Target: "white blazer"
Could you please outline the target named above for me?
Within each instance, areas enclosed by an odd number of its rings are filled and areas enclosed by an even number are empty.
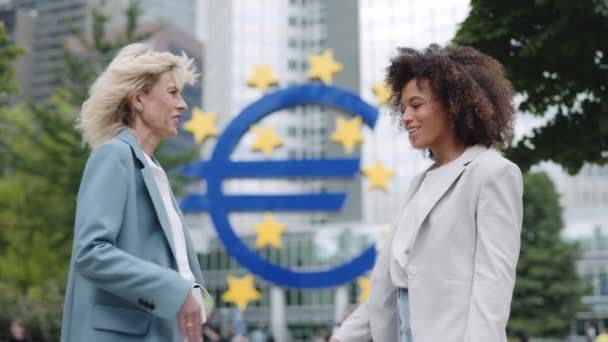
[[[424,196],[430,197],[417,222],[407,222],[408,229],[416,229],[407,264],[411,325],[414,342],[506,342],[505,328],[508,320],[519,252],[523,209],[522,201],[523,187],[521,172],[517,166],[500,155],[496,150],[474,145],[467,149],[456,165],[451,165],[447,176],[435,184]],[[396,229],[393,229],[380,253],[371,275],[371,289],[368,301],[360,305],[340,327],[334,337],[343,342],[385,342],[398,341],[398,319],[396,303],[396,289],[392,283],[389,271],[391,243]],[[413,180],[406,198],[406,203],[411,199],[423,178],[421,174]]]

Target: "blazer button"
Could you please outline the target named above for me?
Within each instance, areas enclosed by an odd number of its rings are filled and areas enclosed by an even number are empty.
[[[417,273],[417,271],[415,267],[414,266],[410,266],[408,270],[409,270],[409,274],[414,275],[418,274]]]

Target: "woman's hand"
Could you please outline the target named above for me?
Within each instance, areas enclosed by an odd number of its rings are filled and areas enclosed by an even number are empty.
[[[181,334],[188,342],[203,342],[202,335],[201,308],[199,304],[191,293],[189,293],[184,303],[177,314],[177,319]]]

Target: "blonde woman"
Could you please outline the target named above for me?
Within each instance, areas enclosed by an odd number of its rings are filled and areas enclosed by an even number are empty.
[[[176,137],[181,113],[188,108],[181,95],[184,84],[194,83],[195,75],[191,59],[164,52],[155,52],[140,43],[124,47],[91,87],[89,99],[83,104],[79,120],[79,127],[87,144],[93,149],[86,165],[78,194],[73,249],[65,300],[61,341],[66,342],[95,341],[125,342],[130,341],[201,341],[204,309],[197,283],[202,283],[202,274],[191,240],[163,169],[154,158],[153,154],[161,139]]]

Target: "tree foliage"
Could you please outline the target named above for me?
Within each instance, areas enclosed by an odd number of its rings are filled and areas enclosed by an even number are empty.
[[[18,90],[18,86],[13,79],[15,73],[14,60],[25,53],[25,48],[11,42],[9,37],[6,32],[6,28],[2,22],[0,22],[0,104],[5,104],[8,96],[15,93]]]
[[[507,156],[525,170],[542,160],[551,160],[562,165],[571,174],[577,173],[585,162],[604,164],[608,162],[608,39],[604,36],[608,29],[608,2],[601,0],[516,0],[512,1],[490,0],[471,0],[471,13],[462,24],[454,40],[456,44],[472,46],[498,59],[505,67],[508,77],[513,83],[515,90],[524,95],[518,109],[537,115],[544,115],[548,112],[556,113],[552,119],[507,150]]]

